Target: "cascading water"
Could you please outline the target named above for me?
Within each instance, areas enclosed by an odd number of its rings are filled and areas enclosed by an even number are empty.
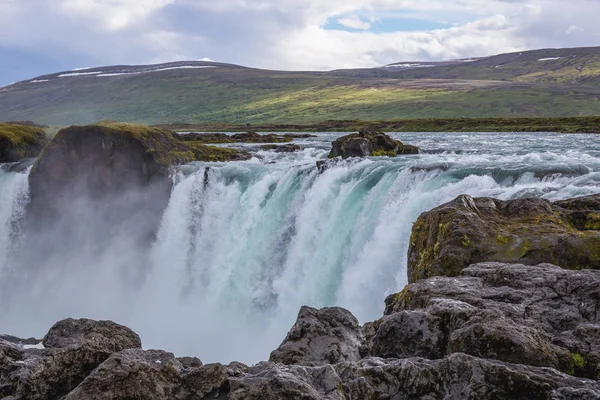
[[[9,258],[14,249],[21,237],[21,230],[20,223],[23,219],[28,199],[29,190],[28,189],[28,170],[22,173],[10,172],[9,165],[0,165],[0,280],[8,264]]]
[[[139,331],[146,346],[166,349],[182,355],[196,355],[206,361],[256,361],[266,359],[292,325],[301,305],[318,307],[336,305],[348,308],[363,322],[381,317],[385,295],[398,291],[406,284],[406,257],[412,225],[420,213],[463,194],[504,199],[533,196],[555,200],[600,192],[600,141],[596,136],[543,134],[405,134],[394,136],[426,150],[421,156],[344,161],[319,174],[314,162],[325,157],[335,135],[321,133],[318,138],[301,141],[304,150],[295,154],[257,153],[262,159],[221,164],[196,163],[179,168],[174,178],[176,182],[156,240],[148,254],[143,254],[121,234],[104,252],[91,254],[78,247],[57,261],[46,255],[25,287],[3,294],[11,299],[7,312],[0,316],[0,332],[29,334],[33,330],[43,334],[48,325],[64,317],[110,318]],[[25,176],[5,173],[0,178],[1,250],[5,256],[15,238],[11,227],[22,209],[23,192],[12,188],[17,180],[26,188]]]

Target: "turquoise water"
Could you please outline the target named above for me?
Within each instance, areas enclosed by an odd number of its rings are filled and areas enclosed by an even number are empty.
[[[364,323],[382,316],[384,298],[406,286],[406,256],[412,224],[421,213],[463,194],[504,199],[535,196],[553,200],[600,193],[600,136],[544,134],[392,134],[391,136],[422,147],[423,155],[343,161],[319,174],[315,161],[326,158],[331,142],[340,134],[319,134],[318,138],[297,140],[304,150],[291,154],[257,151],[253,160],[220,164],[195,163],[178,168],[173,175],[175,186],[155,243],[143,258],[123,237],[115,236],[114,243],[101,253],[88,254],[81,246],[60,257],[49,257],[37,274],[27,279],[28,284],[9,294],[13,305],[0,319],[0,332],[40,336],[55,320],[65,317],[109,318],[127,325],[140,333],[146,347],[167,349],[181,355],[195,355],[206,361],[256,361],[266,359],[292,326],[300,306],[345,306]],[[11,269],[9,250],[19,238],[18,223],[26,196],[26,174],[0,172],[0,250],[5,255],[2,269]],[[140,273],[130,280],[132,270]]]

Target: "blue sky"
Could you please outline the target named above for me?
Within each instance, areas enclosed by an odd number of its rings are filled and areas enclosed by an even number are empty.
[[[596,0],[264,0],[56,0],[0,0],[0,86],[48,73],[84,67],[120,64],[142,64],[204,58],[262,68],[296,70],[319,70],[368,67],[403,61],[423,61],[480,56],[537,48],[591,46],[600,45],[600,25],[596,21],[600,8],[600,2]]]

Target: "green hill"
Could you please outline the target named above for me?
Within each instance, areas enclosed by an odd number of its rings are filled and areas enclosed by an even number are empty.
[[[309,124],[331,119],[386,120],[408,118],[578,116],[600,115],[600,47],[591,48],[540,50],[474,59],[432,63],[420,62],[400,63],[373,69],[339,70],[327,72],[293,72],[261,70],[226,64],[202,62],[182,62],[148,66],[113,66],[45,75],[0,89],[0,120],[28,120],[51,125],[81,124],[106,119],[150,124],[171,123],[201,123],[224,122],[235,124],[294,123]]]

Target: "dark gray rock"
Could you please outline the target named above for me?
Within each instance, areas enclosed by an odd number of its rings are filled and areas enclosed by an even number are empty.
[[[357,134],[352,134],[341,137],[335,140],[332,144],[332,149],[328,157],[331,158],[340,157],[344,159],[352,157],[383,156],[393,157],[404,154],[419,154],[419,148],[415,146],[406,145],[399,141],[393,139],[384,133],[375,131],[366,130],[362,130]]]
[[[60,398],[72,390],[99,365],[114,353],[129,348],[138,348],[142,346],[138,336],[128,328],[108,321],[74,320],[60,321],[52,327],[42,342],[35,347],[0,339],[0,396],[12,396],[16,399],[32,400]]]
[[[552,367],[572,375],[596,379],[600,378],[600,271],[571,271],[547,264],[536,266],[495,263],[482,263],[464,269],[460,278],[435,277],[409,285],[399,294],[390,296],[386,301],[386,316],[372,325],[369,341],[373,356],[399,358],[416,354],[436,359],[456,352],[463,352],[474,356],[542,367]]]
[[[237,378],[230,379],[230,389],[229,400],[270,400],[291,399],[314,400],[340,400],[345,399],[342,387],[342,382],[334,368],[330,365],[312,367],[298,366],[285,366],[280,364],[266,363],[261,363],[258,365],[250,368],[247,375]]]
[[[433,276],[458,276],[461,270],[473,264],[486,261],[513,262],[530,265],[549,263],[568,269],[600,269],[600,195],[583,198],[554,203],[538,198],[528,198],[505,201],[489,198],[474,198],[467,196],[460,196],[454,200],[421,215],[413,227],[408,255],[408,269],[409,283]]]
[[[518,400],[567,399],[593,399],[600,395],[600,385],[597,381],[575,378],[552,369],[527,366],[477,358],[463,354],[457,353],[440,360],[411,359],[395,360],[386,360],[375,358],[364,359],[356,363],[342,363],[334,366],[343,384],[343,392],[346,399],[392,399],[396,400],[421,399],[494,399]]]
[[[129,349],[114,354],[99,366],[72,391],[63,399],[68,400],[111,400],[124,399],[155,400],[185,398],[185,391],[181,384],[181,374],[183,367],[179,361],[171,354],[163,351],[152,350],[146,351],[139,349]]]
[[[305,306],[301,308],[296,322],[279,348],[271,353],[270,361],[286,364],[316,365],[323,364],[332,364],[342,361],[358,361],[361,357],[361,349],[365,344],[362,330],[356,318],[347,310],[340,308],[326,308],[319,310]]]

